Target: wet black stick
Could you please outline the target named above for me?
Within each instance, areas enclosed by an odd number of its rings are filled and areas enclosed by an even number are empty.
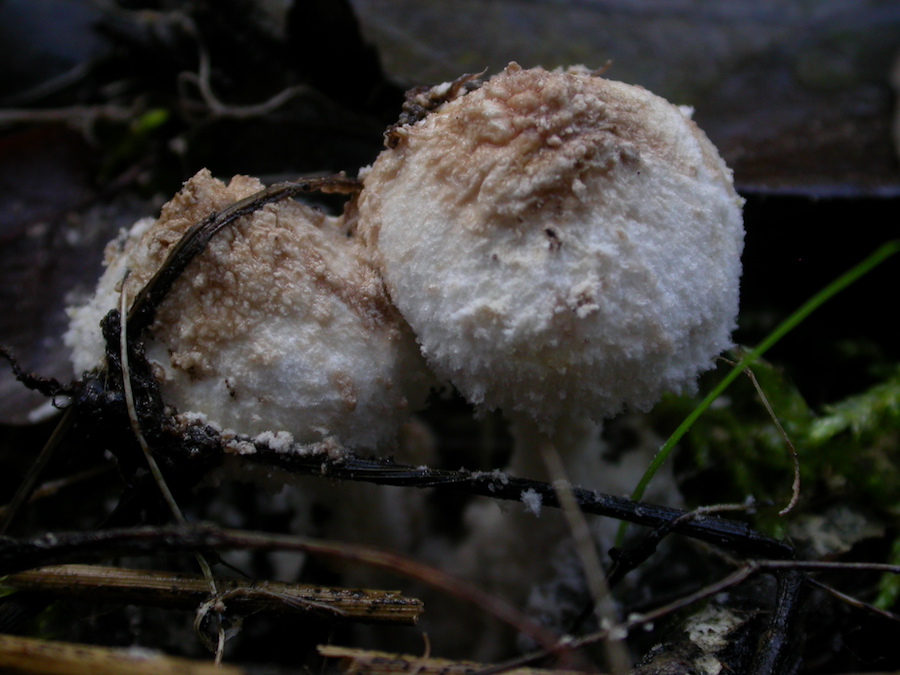
[[[385,460],[362,459],[351,457],[339,462],[325,462],[320,456],[304,457],[294,454],[278,453],[258,445],[256,453],[243,456],[241,460],[291,472],[396,486],[448,489],[497,499],[521,501],[523,491],[532,490],[541,497],[543,506],[560,508],[555,488],[549,483],[515,477],[495,472],[456,471],[397,465]],[[738,554],[761,558],[790,559],[796,555],[791,546],[757,532],[745,523],[707,515],[692,517],[688,511],[643,503],[574,486],[573,492],[580,507],[585,513],[610,517],[653,528],[671,528],[672,532],[714,544]]]

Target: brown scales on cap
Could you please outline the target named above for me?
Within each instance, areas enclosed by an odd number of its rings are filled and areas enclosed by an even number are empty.
[[[330,217],[296,201],[273,202],[221,229],[198,257],[191,261],[160,304],[148,333],[147,353],[160,384],[163,399],[187,420],[204,418],[214,425],[246,435],[286,431],[302,444],[315,443],[332,436],[348,446],[369,450],[391,442],[409,409],[419,404],[429,382],[410,331],[389,301],[380,278],[360,243],[348,237],[346,219]],[[191,178],[154,221],[140,221],[125,238],[108,248],[107,271],[89,305],[72,311],[73,321],[67,340],[73,347],[76,369],[96,368],[104,357],[96,318],[116,305],[123,276],[129,302],[166,261],[170,252],[194,224],[263,189],[260,181],[239,175],[226,185],[204,170]]]
[[[691,388],[698,372],[710,367],[716,354],[728,347],[736,318],[743,232],[740,205],[729,172],[713,146],[684,111],[641,88],[607,80],[579,67],[554,72],[511,66],[472,91],[446,101],[419,121],[396,128],[396,144],[382,153],[363,177],[358,231],[373,250],[393,301],[413,328],[431,366],[475,404],[529,415],[547,428],[576,411],[598,421],[627,407],[649,408],[664,391]]]

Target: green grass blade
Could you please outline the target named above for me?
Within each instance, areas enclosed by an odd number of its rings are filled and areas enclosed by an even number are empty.
[[[758,346],[747,352],[723,379],[698,405],[677,428],[661,448],[648,467],[631,496],[633,500],[638,501],[642,498],[651,480],[664,463],[676,445],[694,423],[741,373],[822,305],[892,256],[900,251],[900,240],[893,240],[884,244],[862,261],[833,281],[809,299],[770,333]],[[623,546],[627,523],[623,522],[619,527],[616,543],[617,548]]]

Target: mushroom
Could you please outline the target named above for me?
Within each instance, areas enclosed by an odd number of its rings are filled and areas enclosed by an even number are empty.
[[[186,424],[198,421],[287,450],[327,446],[372,451],[392,443],[409,410],[423,400],[430,382],[410,331],[387,299],[381,281],[358,242],[347,238],[343,222],[293,200],[268,205],[218,234],[201,256],[192,261],[159,308],[146,350],[159,382],[163,400],[177,411],[177,419]],[[118,304],[120,291],[129,304],[166,258],[173,247],[195,222],[263,188],[257,179],[236,175],[227,186],[204,169],[186,182],[182,190],[164,206],[159,219],[142,219],[107,248],[104,274],[93,297],[85,305],[70,310],[70,328],[66,336],[77,372],[101,367],[105,358],[99,320]]]
[[[479,88],[447,102],[417,122],[394,129],[394,147],[384,150],[364,175],[358,230],[372,248],[392,300],[415,332],[428,363],[476,406],[534,420],[544,432],[552,433],[564,419],[587,417],[598,422],[628,407],[647,410],[664,392],[691,390],[698,372],[710,368],[716,355],[729,346],[736,320],[743,234],[740,199],[732,186],[731,174],[709,140],[689,118],[688,112],[641,88],[603,79],[582,68],[551,72],[511,65]]]
[[[731,173],[706,135],[690,120],[690,113],[639,87],[605,79],[580,66],[564,70],[524,69],[513,63],[477,88],[441,85],[422,98],[439,103],[422,117],[399,123],[390,133],[388,146],[361,175],[365,183],[359,199],[359,233],[371,248],[393,302],[413,329],[431,368],[480,410],[503,409],[517,441],[511,467],[518,474],[540,479],[548,478],[537,446],[554,443],[572,480],[590,489],[621,488],[622,479],[600,457],[599,422],[626,409],[647,410],[665,392],[691,391],[700,372],[711,368],[718,353],[729,347],[737,316],[743,240],[742,201],[733,188]],[[556,521],[541,535],[530,513],[515,527],[488,507],[474,507],[468,516],[474,533],[456,563],[494,590],[521,596],[531,585],[513,571],[536,545],[547,551],[566,526]]]

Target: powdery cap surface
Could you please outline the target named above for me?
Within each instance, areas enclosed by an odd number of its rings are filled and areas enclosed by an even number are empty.
[[[683,110],[640,88],[604,79],[579,68],[554,72],[511,65],[478,89],[446,103],[420,121],[395,130],[396,147],[384,151],[364,174],[359,230],[374,251],[392,299],[412,327],[431,366],[476,405],[526,413],[548,429],[566,414],[587,415],[598,421],[627,407],[648,408],[666,391],[692,388],[698,372],[711,367],[714,357],[730,345],[737,314],[743,240],[741,201],[732,186],[731,175],[714,147]]]
[[[188,420],[201,418],[219,427],[250,436],[273,432],[304,445],[332,438],[353,449],[369,449],[391,442],[411,405],[418,405],[428,389],[424,365],[408,328],[388,301],[381,281],[358,242],[347,238],[336,220],[295,201],[269,205],[218,233],[204,253],[192,262],[159,308],[146,350],[156,368],[163,398]],[[98,323],[108,310],[117,307],[126,267],[131,270],[124,287],[129,304],[190,226],[210,214],[263,188],[257,179],[237,175],[227,186],[204,169],[187,182],[182,190],[163,207],[159,220],[142,220],[106,250],[106,269],[94,298],[84,307],[72,309],[68,340],[77,372],[93,369],[103,362],[103,345]]]

